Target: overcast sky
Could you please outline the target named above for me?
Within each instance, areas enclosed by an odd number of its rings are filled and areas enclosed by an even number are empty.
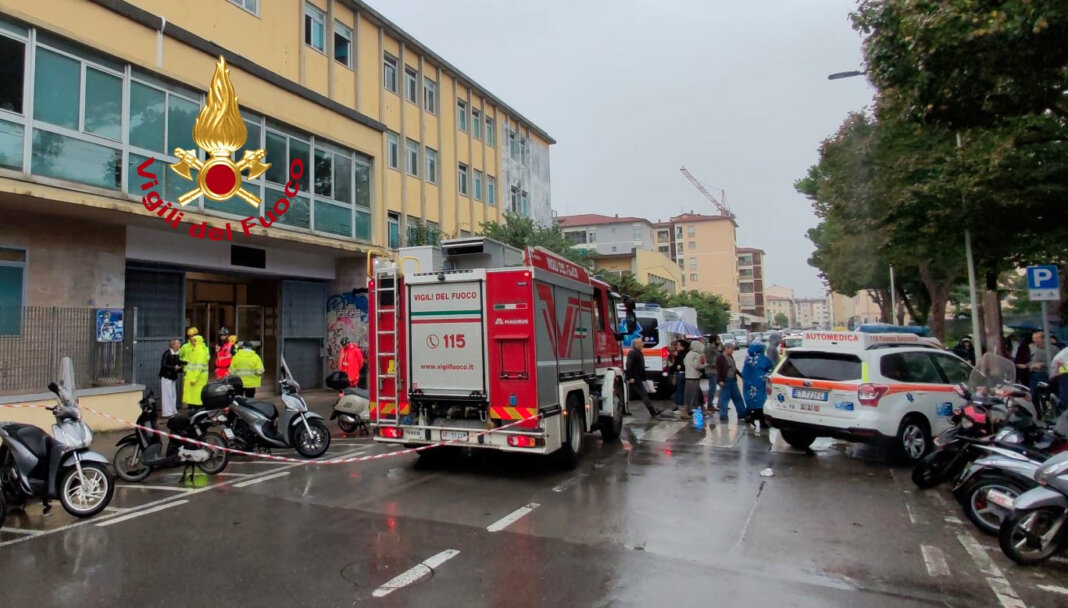
[[[813,249],[804,232],[816,223],[808,201],[791,186],[816,161],[819,142],[835,131],[849,111],[862,109],[871,102],[873,91],[862,77],[828,82],[826,74],[860,67],[860,39],[847,20],[854,0],[369,0],[375,8],[553,136],[559,142],[550,149],[552,203],[557,214],[616,213],[662,220],[685,209],[714,214],[714,208],[678,172],[683,164],[702,182],[726,191],[727,203],[739,219],[738,244],[766,250],[766,283],[793,286],[799,296],[823,295],[823,285],[806,260]]]

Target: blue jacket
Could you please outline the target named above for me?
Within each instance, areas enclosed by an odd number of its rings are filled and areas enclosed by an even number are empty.
[[[743,393],[748,409],[761,409],[766,399],[766,393],[767,377],[775,367],[765,353],[765,347],[761,342],[751,344],[748,348],[747,355],[742,369]]]

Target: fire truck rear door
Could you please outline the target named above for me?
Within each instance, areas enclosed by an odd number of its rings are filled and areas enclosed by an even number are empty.
[[[410,321],[409,344],[410,389],[428,395],[466,397],[476,394],[487,395],[487,383],[484,276],[471,277],[482,273],[468,273],[446,274],[446,281],[439,281],[437,277],[412,277],[408,283]]]

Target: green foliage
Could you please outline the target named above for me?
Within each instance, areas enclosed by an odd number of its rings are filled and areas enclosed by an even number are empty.
[[[789,317],[785,313],[779,312],[774,317],[774,322],[777,327],[781,328],[785,328],[789,326]]]
[[[431,226],[419,218],[411,219],[412,225],[409,230],[406,240],[406,246],[438,245],[442,241],[443,235],[441,231]]]
[[[614,285],[618,293],[632,297],[635,302],[644,302],[655,303],[665,307],[691,307],[696,310],[699,328],[706,333],[721,332],[727,327],[730,319],[730,305],[719,295],[693,290],[670,294],[662,290],[658,286],[641,284],[631,275],[625,274]]]
[[[592,262],[585,251],[577,249],[568,242],[561,229],[557,225],[545,226],[540,226],[531,218],[512,213],[504,213],[505,220],[503,224],[495,222],[485,222],[481,224],[482,234],[495,240],[520,248],[540,246],[583,266],[589,268]]]

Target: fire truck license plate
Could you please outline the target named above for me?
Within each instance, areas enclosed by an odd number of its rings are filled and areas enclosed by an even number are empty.
[[[456,440],[466,440],[468,437],[468,432],[458,431],[441,431],[441,438],[443,441]]]
[[[405,438],[423,438],[423,431],[420,429],[404,429],[404,434]]]

